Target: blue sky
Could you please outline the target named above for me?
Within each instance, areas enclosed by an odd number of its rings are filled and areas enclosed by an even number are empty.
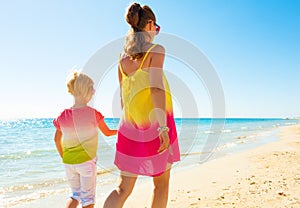
[[[161,25],[161,32],[173,34],[191,42],[205,54],[214,66],[222,84],[225,95],[227,117],[300,117],[300,87],[299,83],[300,75],[300,1],[294,0],[196,0],[192,1],[153,0],[139,2],[148,5],[155,11],[157,18],[157,23]],[[72,105],[72,98],[67,94],[65,84],[66,77],[75,64],[79,70],[96,51],[106,44],[125,35],[129,28],[124,19],[125,8],[133,1],[71,1],[59,0],[43,1],[16,0],[12,1],[1,1],[0,12],[0,23],[1,27],[0,40],[0,68],[1,72],[0,81],[1,85],[0,92],[2,96],[0,107],[0,118],[31,117],[55,117],[62,109]],[[102,94],[100,89],[94,102],[95,106],[108,117],[112,116],[111,104],[112,100],[111,95],[116,92],[107,90]],[[199,103],[199,117],[211,117],[211,111],[209,98],[200,82],[201,93],[195,93],[195,98]],[[108,75],[107,89],[115,89],[117,85],[117,68]],[[166,64],[180,76],[185,74],[167,57]],[[175,111],[180,117],[180,104],[175,103]],[[192,91],[197,89],[197,83],[190,83]]]

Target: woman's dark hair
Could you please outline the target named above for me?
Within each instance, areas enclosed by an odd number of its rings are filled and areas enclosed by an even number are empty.
[[[146,36],[150,37],[148,33],[143,31],[143,30],[146,26],[147,25],[149,20],[156,22],[156,20],[155,16],[153,12],[149,6],[145,5],[141,7],[139,3],[132,3],[128,8],[127,12],[125,16],[126,20],[131,27],[131,29],[127,35],[125,44],[124,49],[125,53],[131,57],[131,59],[137,59],[141,58],[144,54],[144,45],[146,42]]]

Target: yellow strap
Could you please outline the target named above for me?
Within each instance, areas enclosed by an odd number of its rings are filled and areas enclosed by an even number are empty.
[[[155,44],[151,46],[147,51],[142,61],[138,70],[141,69],[142,69],[144,63],[149,53],[157,44]]]
[[[122,76],[125,75],[123,76],[127,76],[123,71],[123,69],[121,63],[121,55],[120,53],[119,60],[119,65]]]
[[[147,51],[140,65],[140,67],[136,70],[138,70],[142,68],[145,61],[149,53],[157,44],[155,44],[151,46]],[[119,65],[122,76],[123,76],[123,75],[127,77],[128,76],[124,73],[121,63],[121,55],[120,53],[119,60]]]

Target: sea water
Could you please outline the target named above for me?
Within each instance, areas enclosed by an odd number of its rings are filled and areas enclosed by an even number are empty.
[[[40,118],[36,119],[0,120],[0,207],[12,207],[21,203],[30,201],[61,192],[67,191],[68,187],[65,178],[64,167],[56,150],[54,140],[53,140],[55,129],[52,124],[53,118]],[[178,134],[179,144],[181,151],[181,161],[174,165],[175,171],[183,169],[193,165],[205,162],[210,159],[245,150],[263,144],[277,140],[277,131],[279,126],[293,125],[300,122],[295,119],[288,120],[284,119],[244,119],[201,119],[195,118],[183,119],[175,118]],[[106,137],[99,133],[98,161],[98,173],[97,186],[105,187],[115,182],[118,172],[113,163],[115,150],[116,136]],[[105,118],[106,122],[110,128],[115,129],[118,127],[119,119]],[[103,192],[106,191],[103,187]]]

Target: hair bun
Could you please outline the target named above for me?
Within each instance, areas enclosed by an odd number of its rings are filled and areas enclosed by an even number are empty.
[[[73,73],[74,78],[77,78],[78,77],[78,73],[79,72],[75,71]]]
[[[126,21],[130,24],[132,28],[138,28],[139,18],[140,18],[139,15],[140,11],[141,13],[142,8],[139,3],[134,3],[130,5],[127,12],[126,17]]]

